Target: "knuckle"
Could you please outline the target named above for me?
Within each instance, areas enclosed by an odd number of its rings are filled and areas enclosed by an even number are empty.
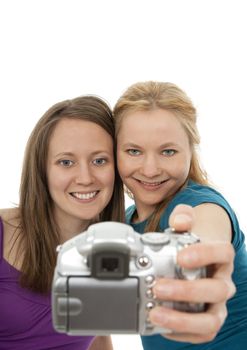
[[[232,242],[225,242],[225,255],[227,259],[227,261],[233,261],[235,254],[235,252],[233,247],[231,243]]]
[[[230,297],[233,297],[235,294],[237,290],[235,285],[236,284],[232,283],[232,288],[231,292]]]
[[[232,288],[231,283],[228,283],[230,282],[226,280],[222,280],[221,291],[221,300],[222,302],[228,300],[229,296],[229,295],[231,292]]]
[[[209,334],[217,334],[221,328],[227,316],[227,311],[225,306],[222,311],[221,309],[221,312],[215,315],[214,314],[213,320],[212,320]]]
[[[214,340],[217,334],[217,332],[212,332],[201,336],[201,341],[204,342],[208,342]]]
[[[232,297],[235,293],[236,292],[236,288],[233,282],[228,280],[222,280],[221,293],[222,296],[221,301],[226,301]]]
[[[232,261],[229,265],[229,270],[231,275],[232,274],[234,270],[234,262],[232,262],[235,260],[232,260]]]

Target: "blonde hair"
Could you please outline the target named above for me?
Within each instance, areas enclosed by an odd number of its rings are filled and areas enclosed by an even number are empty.
[[[113,143],[115,143],[115,132],[112,112],[107,104],[101,99],[95,96],[82,96],[77,98],[57,103],[49,109],[37,123],[30,136],[26,149],[22,172],[20,191],[20,230],[21,244],[19,247],[19,252],[24,251],[24,257],[21,269],[21,285],[37,292],[49,292],[56,262],[56,247],[59,243],[59,230],[53,214],[53,202],[49,192],[47,180],[47,158],[49,143],[52,133],[58,122],[63,119],[76,119],[88,121],[95,123],[101,127],[112,137]],[[115,184],[112,198],[105,208],[99,216],[99,221],[123,221],[124,215],[124,198],[122,182],[115,165]]]
[[[197,119],[196,110],[187,94],[173,83],[165,82],[148,81],[146,82],[139,82],[129,87],[118,100],[114,108],[113,113],[115,124],[116,135],[118,135],[122,121],[125,116],[138,111],[147,111],[157,109],[162,109],[171,111],[180,122],[187,134],[192,154],[190,169],[186,183],[190,179],[202,185],[208,185],[209,183],[208,177],[206,172],[201,166],[198,153],[198,147],[200,143],[200,138],[196,123]],[[174,195],[174,193],[170,198],[166,198],[156,209],[149,221],[146,230],[153,231],[159,229],[159,223],[161,214]],[[127,193],[129,194],[128,188]]]

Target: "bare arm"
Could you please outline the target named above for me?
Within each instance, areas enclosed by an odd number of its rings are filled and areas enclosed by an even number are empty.
[[[97,336],[93,341],[90,346],[88,350],[113,350],[113,346],[112,344],[111,337],[109,336]]]
[[[232,234],[231,229],[231,223],[227,213],[224,209],[219,206],[215,204],[205,203],[200,205],[193,208],[187,205],[178,205],[173,211],[170,217],[169,222],[170,226],[175,228],[179,231],[184,231],[186,230],[191,231],[199,235],[202,241],[231,241]]]
[[[195,218],[194,223],[192,226],[192,231],[198,234],[203,242],[224,241],[231,242],[232,235],[232,231],[230,219],[228,215],[224,209],[218,205],[209,203],[205,203],[198,206],[193,209],[195,213]]]

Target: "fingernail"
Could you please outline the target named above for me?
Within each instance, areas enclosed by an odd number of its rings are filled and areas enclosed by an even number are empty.
[[[176,225],[183,224],[189,220],[191,220],[191,219],[188,215],[184,214],[179,214],[175,216],[174,220],[174,224]]]

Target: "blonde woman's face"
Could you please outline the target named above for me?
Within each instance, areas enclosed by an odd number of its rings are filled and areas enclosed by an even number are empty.
[[[49,191],[55,206],[55,214],[59,222],[72,227],[80,226],[81,222],[96,218],[108,204],[111,198],[113,191],[115,174],[114,173],[114,166],[113,143],[111,136],[102,128],[98,125],[92,122],[77,120],[63,119],[57,125],[51,137],[48,154],[47,172]]]
[[[138,220],[143,220],[150,216],[157,205],[170,195],[174,194],[185,181],[189,173],[191,160],[191,151],[187,134],[180,123],[178,119],[172,112],[160,109],[149,111],[141,111],[128,114],[122,118],[117,140],[117,151],[118,167],[120,175],[124,183],[133,194],[137,208]]]

